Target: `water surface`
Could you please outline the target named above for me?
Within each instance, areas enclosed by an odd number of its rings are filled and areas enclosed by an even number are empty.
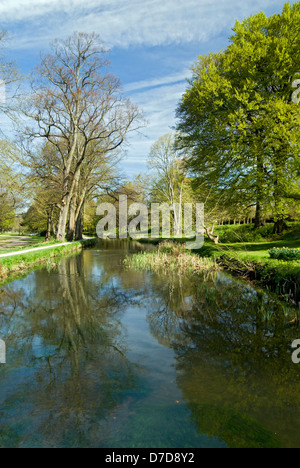
[[[7,365],[0,366],[0,447],[93,447],[116,448],[277,447],[300,447],[299,367],[291,362],[291,342],[300,337],[300,331],[288,324],[294,312],[274,298],[222,273],[206,273],[199,277],[176,275],[169,272],[160,275],[124,270],[122,263],[125,254],[139,248],[136,244],[123,242],[100,243],[96,248],[62,260],[56,270],[39,270],[0,289],[0,338],[7,342]]]

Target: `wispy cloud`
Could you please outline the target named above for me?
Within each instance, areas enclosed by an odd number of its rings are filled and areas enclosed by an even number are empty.
[[[173,85],[180,82],[184,82],[190,74],[189,67],[183,71],[162,77],[155,78],[131,83],[125,86],[125,92],[134,92],[151,88],[159,87],[169,85]]]
[[[151,74],[135,65],[136,75],[133,82],[126,84],[125,91],[138,106],[142,108],[149,123],[142,135],[135,135],[130,138],[125,167],[133,174],[146,169],[145,163],[151,147],[160,135],[169,131],[175,123],[175,109],[186,87],[185,78],[189,76],[189,70],[191,55],[179,58],[175,53],[177,49],[188,51],[193,44],[197,44],[197,49],[201,54],[201,43],[210,43],[213,51],[214,39],[224,37],[224,46],[236,19],[240,20],[262,10],[269,12],[281,10],[286,0],[200,0],[41,0],[0,0],[0,9],[1,27],[12,31],[14,38],[12,47],[22,53],[25,58],[34,51],[45,50],[51,40],[68,36],[74,31],[97,32],[108,46],[115,47],[121,55],[120,49],[141,50],[155,48],[155,59],[151,63]],[[154,47],[171,45],[173,55],[168,58],[168,47]]]
[[[128,165],[132,174],[146,169],[147,160],[152,144],[157,140],[160,135],[170,132],[175,124],[175,111],[178,104],[186,87],[185,81],[172,83],[168,84],[173,75],[164,77],[160,82],[162,86],[151,88],[142,87],[140,92],[134,93],[131,98],[144,112],[145,116],[149,123],[147,127],[140,134],[136,134],[129,139],[130,146],[127,152],[126,164],[128,170]]]
[[[38,45],[43,40],[48,40],[54,37],[66,35],[75,30],[94,31],[99,32],[105,42],[113,46],[126,47],[133,45],[164,45],[174,43],[186,43],[190,41],[206,41],[232,26],[235,18],[241,19],[255,12],[271,7],[282,6],[284,2],[275,0],[236,0],[183,0],[117,0],[52,0],[11,0],[0,3],[0,15],[2,25],[7,25],[26,22],[24,33],[19,28],[17,40],[19,46],[30,47],[34,44]],[[29,39],[30,22],[33,33]]]

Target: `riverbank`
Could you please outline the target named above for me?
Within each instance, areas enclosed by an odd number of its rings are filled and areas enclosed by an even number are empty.
[[[271,241],[264,240],[264,242],[244,243],[220,244],[216,245],[207,241],[203,248],[193,253],[202,257],[213,258],[217,263],[221,267],[233,274],[243,278],[276,294],[289,303],[298,306],[300,302],[300,261],[286,261],[271,259],[269,253],[270,249],[283,247],[290,248],[300,248],[300,240],[284,241],[285,240]]]
[[[251,281],[255,285],[260,286],[276,294],[289,303],[298,306],[300,303],[300,261],[288,262],[271,259],[269,255],[269,250],[276,247],[281,247],[300,248],[300,239],[269,241],[265,239],[261,242],[250,243],[242,242],[229,244],[221,243],[216,245],[211,242],[207,241],[202,249],[193,252],[193,255],[202,259],[206,259],[217,265],[227,271],[244,279]],[[137,265],[141,268],[147,269],[146,260],[139,258],[134,258],[131,261],[132,266]],[[173,239],[173,241],[179,245],[187,241],[183,239]],[[152,243],[159,246],[164,240],[158,240]],[[142,243],[149,243],[151,240],[142,241]]]
[[[300,305],[300,262],[288,262],[270,259],[256,258],[250,254],[240,253],[233,250],[222,250],[222,245],[217,249],[212,246],[205,248],[202,252],[198,252],[198,255],[205,255],[215,259],[218,264],[228,271],[232,273],[266,288],[270,291],[275,293],[288,302],[294,305]]]
[[[0,256],[0,283],[4,283],[8,280],[27,274],[32,269],[38,267],[46,267],[53,268],[59,259],[66,255],[78,252],[85,248],[91,247],[95,245],[97,239],[93,238],[91,239],[87,239],[70,243],[56,243],[22,251],[9,252]]]
[[[216,258],[219,264],[227,270],[234,274],[241,276],[262,286],[275,293],[290,303],[298,306],[300,302],[300,263],[295,256],[293,261],[283,261],[270,257],[270,251],[279,250],[291,253],[300,249],[300,227],[299,223],[287,222],[286,230],[280,235],[273,235],[274,224],[270,223],[256,230],[253,225],[229,226],[219,226],[216,230],[220,238],[220,245],[207,244],[202,252],[198,252],[201,256],[208,255]],[[289,258],[293,258],[291,254]]]

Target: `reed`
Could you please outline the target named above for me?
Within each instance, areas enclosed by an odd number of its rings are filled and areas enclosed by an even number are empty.
[[[216,270],[220,269],[214,259],[208,258],[200,258],[198,255],[186,250],[184,245],[180,245],[169,241],[161,244],[160,245],[157,251],[149,252],[141,252],[125,258],[124,263],[126,267],[135,270],[142,270],[158,272],[165,271],[178,271],[188,273],[200,273],[206,270]]]

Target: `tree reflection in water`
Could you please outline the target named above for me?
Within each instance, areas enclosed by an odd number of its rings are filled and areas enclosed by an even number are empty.
[[[298,397],[300,389],[299,370],[291,361],[291,343],[297,336],[297,331],[287,323],[295,313],[262,291],[258,291],[221,273],[214,273],[199,279],[166,275],[164,282],[157,276],[154,297],[149,300],[148,309],[148,318],[151,332],[159,342],[173,348],[176,356],[177,382],[182,391],[185,402],[192,413],[192,418],[201,433],[224,440],[229,447],[275,447],[279,445],[287,447],[299,447],[300,419],[300,405]]]
[[[122,323],[122,311],[132,300],[105,274],[96,281],[84,273],[90,266],[83,263],[90,257],[81,255],[61,262],[58,267],[58,271],[50,275],[45,271],[31,274],[27,282],[19,282],[20,287],[7,287],[0,297],[0,311],[1,329],[10,349],[9,362],[14,362],[14,368],[7,366],[0,369],[0,393],[1,399],[0,422],[0,446],[77,446],[99,446],[103,437],[101,423],[105,424],[106,438],[112,412],[126,397],[127,390],[139,392],[141,368],[129,361]],[[27,418],[34,421],[35,428],[27,428]]]
[[[221,273],[204,274],[195,278],[168,272],[164,275],[127,271],[122,268],[122,259],[131,249],[144,248],[131,243],[101,243],[96,249],[61,261],[56,271],[39,271],[0,290],[0,314],[1,338],[7,342],[7,365],[0,368],[0,447],[122,447],[179,448],[217,446],[240,447],[299,446],[300,416],[298,399],[299,391],[299,368],[291,362],[291,342],[300,337],[297,330],[287,324],[295,313],[273,298]]]

